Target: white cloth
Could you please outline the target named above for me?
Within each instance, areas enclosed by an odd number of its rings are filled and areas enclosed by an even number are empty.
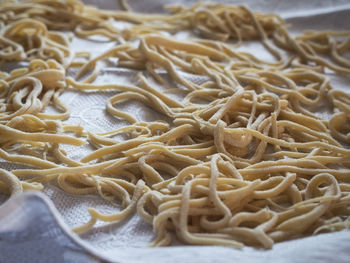
[[[25,262],[97,262],[96,258],[88,255],[95,255],[113,262],[202,262],[232,262],[236,260],[242,262],[279,262],[286,263],[299,262],[320,263],[333,261],[341,263],[350,263],[350,232],[346,231],[309,237],[276,244],[272,249],[267,251],[247,247],[242,250],[220,247],[177,246],[164,248],[145,248],[153,237],[152,227],[143,221],[136,215],[122,223],[110,225],[100,223],[89,233],[82,236],[83,241],[68,230],[89,220],[88,207],[94,207],[103,213],[114,213],[118,208],[95,196],[75,196],[65,193],[53,185],[48,185],[43,193],[26,193],[15,198],[0,207],[0,263]],[[291,29],[295,33],[308,29],[327,29],[350,30],[350,6],[347,0],[313,0],[308,1],[302,0],[291,1],[285,0],[248,0],[243,3],[255,10],[278,13],[294,25]],[[125,124],[105,112],[105,102],[114,92],[94,92],[82,93],[74,91],[68,91],[62,95],[62,99],[72,111],[69,123],[80,124],[89,131],[100,132],[118,128]],[[97,83],[131,83],[136,71],[110,67],[102,69],[102,74],[97,78]],[[121,104],[124,110],[131,112],[139,119],[148,121],[160,119],[161,115],[155,114],[146,107],[137,103]],[[130,0],[130,5],[133,9],[145,12],[160,12],[162,4],[176,4],[170,0],[159,1],[145,0]],[[97,54],[113,46],[114,43],[74,39],[73,47]],[[88,146],[84,147],[65,146],[65,149],[72,158],[79,159],[92,149]],[[112,9],[118,7],[118,1],[89,0],[85,1],[97,5],[101,8]],[[337,76],[331,80],[335,87],[343,89],[350,84],[349,78]],[[0,161],[0,167],[10,170],[19,166]],[[186,76],[194,81],[201,82],[202,78]],[[188,5],[196,1],[182,1],[176,3],[184,2]],[[257,46],[243,46],[248,50]],[[227,1],[221,2],[239,3],[239,1]],[[258,56],[266,56],[263,51]],[[0,202],[6,200],[1,195]]]

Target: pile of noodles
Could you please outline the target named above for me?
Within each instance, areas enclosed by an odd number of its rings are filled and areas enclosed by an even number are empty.
[[[80,234],[91,229],[97,221],[113,222],[125,219],[135,211],[153,227],[156,237],[151,245],[160,246],[170,245],[174,236],[186,244],[240,246],[247,245],[269,248],[276,242],[331,231],[349,228],[350,174],[350,96],[333,85],[328,73],[350,77],[350,60],[343,55],[350,50],[350,32],[325,32],[307,31],[296,37],[291,36],[284,21],[277,15],[254,12],[246,7],[221,4],[197,4],[191,7],[176,6],[168,7],[169,14],[149,15],[124,11],[111,11],[101,10],[74,0],[32,0],[18,2],[8,1],[0,3],[0,63],[20,62],[22,66],[10,72],[0,71],[0,158],[6,161],[26,165],[29,169],[0,170],[0,191],[12,195],[28,190],[42,190],[48,182],[54,182],[67,193],[81,195],[94,194],[110,201],[121,200],[121,211],[111,214],[103,214],[90,207],[87,223],[72,230]],[[113,90],[119,92],[107,100],[106,109],[113,117],[130,122],[127,126],[99,134],[92,133],[79,126],[66,123],[71,111],[59,98],[68,88],[83,92]],[[93,83],[99,75],[99,64],[111,58],[117,58],[117,67],[140,70],[134,87],[115,83],[99,85]],[[74,52],[70,45],[73,37],[87,38],[101,36],[116,42],[115,47],[94,58],[87,52]],[[118,103],[136,100],[163,114],[166,120],[143,122],[118,107]],[[274,62],[261,60],[253,53],[239,51],[238,47],[247,41],[259,41],[274,58]],[[88,142],[96,149],[79,160],[70,159],[61,145],[67,144],[80,147]],[[207,77],[200,86],[184,77],[184,73]],[[153,87],[144,75],[146,72],[166,89],[162,92]],[[183,31],[192,32],[192,37],[180,41],[173,35]],[[329,119],[321,118],[319,112],[321,108],[329,108]],[[165,71],[173,83],[171,89],[159,72]],[[114,25],[116,21],[128,21],[130,26],[120,29]],[[61,113],[49,114],[45,111],[50,104]],[[171,99],[170,93],[183,94],[183,99]],[[74,69],[79,73],[69,78],[67,72]],[[115,137],[121,134],[127,136],[126,140],[119,140]]]

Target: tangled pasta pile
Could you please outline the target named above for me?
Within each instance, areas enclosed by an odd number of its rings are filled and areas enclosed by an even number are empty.
[[[220,4],[197,4],[191,7],[176,6],[168,7],[169,15],[147,15],[124,11],[104,11],[74,0],[30,0],[19,3],[13,1],[0,3],[0,61],[4,65],[9,62],[21,62],[22,67],[0,74],[1,93],[0,118],[0,156],[3,160],[24,165],[31,168],[0,171],[0,191],[15,195],[25,190],[42,190],[47,183],[54,182],[67,193],[82,195],[95,194],[109,201],[121,200],[122,211],[112,214],[103,214],[92,208],[88,209],[92,219],[85,224],[74,229],[78,234],[91,229],[97,221],[113,222],[125,219],[135,211],[153,226],[156,236],[152,246],[170,246],[175,233],[177,238],[187,244],[234,246],[238,248],[246,245],[270,248],[277,242],[319,233],[349,228],[350,174],[350,95],[334,87],[328,73],[350,75],[350,62],[344,55],[350,48],[350,32],[324,32],[308,31],[294,38],[289,34],[285,22],[277,15],[254,12],[246,7]],[[119,92],[106,101],[106,109],[111,116],[128,121],[130,125],[100,134],[94,134],[77,125],[66,124],[71,112],[58,97],[68,89],[74,89],[82,92],[114,90]],[[100,85],[93,83],[100,71],[98,65],[112,58],[117,60],[117,67],[140,70],[136,85],[108,84]],[[97,36],[104,37],[116,42],[116,46],[93,58],[86,52],[75,52],[69,47],[73,37],[91,38]],[[118,103],[135,99],[164,115],[165,120],[145,122],[118,108]],[[237,49],[247,41],[259,41],[274,58],[274,62],[261,60],[253,54]],[[69,158],[62,145],[67,144],[79,147],[89,142],[96,149],[78,161]],[[206,78],[201,85],[186,78],[186,73]],[[176,33],[189,30],[193,36],[185,40],[176,39]],[[151,85],[145,73],[166,88],[163,92]],[[62,113],[48,115],[45,111],[49,104]],[[126,21],[130,24],[122,30],[115,26],[115,21]],[[326,108],[331,116],[327,119],[320,116],[320,110]],[[159,72],[166,72],[172,83],[170,89],[168,81]],[[78,70],[74,77],[68,77],[67,72],[72,69]],[[126,135],[126,140],[117,140],[116,135]],[[172,99],[171,93],[177,94],[180,99]]]

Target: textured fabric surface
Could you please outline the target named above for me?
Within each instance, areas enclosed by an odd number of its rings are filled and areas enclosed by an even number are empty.
[[[142,245],[149,236],[144,224],[135,217],[123,226],[119,226],[119,232],[112,236],[104,231],[106,237],[104,242],[81,242],[76,235],[71,233],[53,204],[44,194],[31,192],[27,192],[11,200],[0,208],[0,263],[35,262],[39,263],[62,262],[74,263],[87,262],[105,262],[98,259],[104,258],[111,262],[127,263],[154,262],[165,262],[169,263],[186,262],[202,263],[219,262],[269,263],[273,262],[284,263],[297,263],[301,262],[314,263],[327,262],[348,263],[350,253],[349,249],[350,235],[349,231],[343,231],[335,233],[325,234],[279,243],[270,250],[256,249],[247,247],[242,250],[220,247],[177,246],[166,248],[146,248]]]
[[[86,249],[72,240],[64,231],[68,231],[62,227],[54,217],[49,207],[41,195],[32,194],[24,194],[0,207],[0,263],[7,263],[30,262],[47,263],[66,262],[70,263],[97,262],[99,261],[87,253]]]
[[[68,229],[89,221],[88,207],[94,207],[103,213],[113,213],[119,210],[118,204],[111,204],[96,196],[74,196],[61,191],[56,185],[48,185],[43,192],[52,200],[53,204],[42,198],[42,195],[27,194],[0,207],[0,263],[17,262],[96,262],[94,258],[86,255],[87,251],[103,255],[116,262],[233,262],[238,259],[242,262],[332,262],[336,254],[336,262],[349,262],[350,254],[349,244],[350,232],[346,231],[316,236],[277,244],[269,251],[245,248],[241,251],[222,247],[198,247],[177,245],[169,248],[145,248],[153,237],[152,227],[135,215],[125,222],[113,224],[97,223],[96,227],[81,237],[86,243],[76,243],[62,228],[56,218],[61,216]],[[270,1],[246,0],[245,4],[255,9],[267,12],[276,12],[287,18],[293,25],[292,29],[295,33],[307,29],[326,29],[349,30],[350,18],[350,6],[347,0],[331,1],[302,1],[274,0]],[[87,130],[93,132],[102,132],[122,127],[126,123],[109,115],[105,110],[105,101],[115,92],[85,92],[67,91],[60,97],[72,111],[68,123],[80,124]],[[110,67],[103,68],[96,84],[111,83],[132,84],[136,75],[135,71]],[[121,109],[132,113],[139,120],[148,121],[162,119],[161,115],[138,103],[133,102],[126,104],[120,104]],[[114,42],[92,41],[74,39],[73,48],[91,52],[93,56],[113,46]],[[148,12],[161,11],[162,4],[173,4],[173,1],[131,0],[130,4],[133,9]],[[70,157],[78,160],[93,149],[88,146],[82,147],[64,146]],[[240,49],[254,52],[259,58],[268,59],[270,55],[260,46],[255,43],[247,43]],[[99,5],[99,7],[109,9],[118,7],[117,1],[89,0],[85,2]],[[350,85],[349,77],[333,77],[334,84],[344,89]],[[0,161],[0,167],[10,170],[21,167]],[[184,76],[198,83],[202,82],[204,77],[192,76],[187,74]],[[0,204],[6,200],[6,196],[0,195]],[[223,1],[237,4],[239,1]],[[190,4],[196,2],[192,0],[185,3]],[[53,207],[57,208],[58,212]]]

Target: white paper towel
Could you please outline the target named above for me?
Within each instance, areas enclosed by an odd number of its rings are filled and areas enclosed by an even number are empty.
[[[62,231],[62,227],[55,218],[61,216],[69,228],[87,222],[89,218],[87,208],[92,206],[104,213],[112,213],[120,209],[95,196],[73,196],[62,191],[54,185],[48,185],[44,192],[52,201],[60,215],[50,205],[50,201],[43,199],[41,195],[28,194],[6,204],[6,209],[0,208],[0,246],[0,263],[11,262],[67,262],[84,262],[84,260],[96,261],[96,259],[83,257],[84,253],[99,254],[112,261],[119,262],[230,262],[237,260],[244,262],[328,262],[336,258],[335,262],[350,262],[350,232],[346,231],[322,235],[275,244],[272,250],[265,251],[247,247],[240,251],[231,248],[217,247],[178,246],[166,248],[145,248],[153,237],[152,228],[136,215],[122,223],[109,225],[99,222],[94,229],[81,237],[89,244],[77,242],[67,231]],[[327,29],[350,30],[350,6],[347,0],[329,1],[316,0],[312,1],[264,0],[248,0],[242,3],[256,10],[279,13],[294,25],[291,29],[295,33],[307,29]],[[81,124],[87,131],[100,132],[111,130],[126,124],[105,112],[105,101],[115,93],[111,92],[87,92],[67,91],[61,97],[72,111],[68,123]],[[95,83],[132,83],[137,72],[129,69],[104,68]],[[196,1],[174,1],[130,0],[130,5],[135,11],[152,12],[161,12],[163,4],[178,4],[182,2],[189,6]],[[161,115],[138,103],[121,104],[122,109],[133,113],[137,119],[148,121],[162,119]],[[113,42],[90,41],[75,39],[72,46],[81,51],[87,50],[95,55],[113,46]],[[68,153],[73,159],[79,159],[91,151],[90,147],[82,147],[64,146]],[[118,1],[89,0],[85,1],[107,9],[118,8]],[[350,83],[349,78],[336,76],[331,83],[337,88],[346,89]],[[18,166],[1,161],[0,166],[10,170]],[[254,55],[257,49],[254,43],[241,47],[248,50],[254,49]],[[185,75],[193,81],[202,82],[202,78]],[[19,221],[8,215],[10,212],[25,221]],[[69,253],[63,258],[65,250],[79,252]],[[220,1],[238,4],[243,4],[238,1]],[[262,51],[258,57],[270,56]],[[29,220],[32,213],[37,215],[34,220]],[[0,196],[0,202],[6,199]]]

